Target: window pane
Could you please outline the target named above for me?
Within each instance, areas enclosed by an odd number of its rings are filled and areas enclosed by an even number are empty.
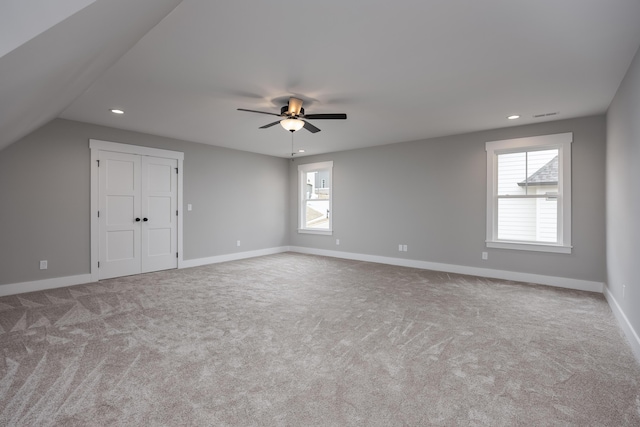
[[[499,195],[524,195],[527,188],[518,184],[526,181],[526,152],[519,152],[517,153],[500,154],[497,156],[498,178],[498,186],[497,190]]]
[[[329,216],[330,214],[329,207],[330,209],[329,200],[311,200],[306,202],[305,219],[305,228],[329,229]]]
[[[558,222],[557,215],[557,211],[558,199],[554,198],[545,199],[544,197],[540,199],[536,199],[537,203],[537,225],[536,229],[537,233],[537,241],[556,243],[557,241],[557,226]]]
[[[306,188],[305,189],[305,199],[310,199],[313,197],[314,191],[314,187],[316,172],[307,172],[305,175]]]
[[[528,189],[527,194],[539,194],[541,188],[553,186],[553,190],[547,188],[545,191],[556,191],[558,183],[558,149],[533,151],[527,153],[527,179],[526,183]]]
[[[553,243],[557,243],[557,198],[533,198],[529,199],[498,199],[498,240],[510,240]]]
[[[330,170],[322,170],[320,171],[307,172],[305,175],[306,184],[305,195],[305,199],[329,199],[329,194],[330,190],[329,185],[329,178]]]

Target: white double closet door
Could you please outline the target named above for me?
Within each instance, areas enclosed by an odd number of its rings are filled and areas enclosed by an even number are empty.
[[[162,158],[133,154],[104,151],[98,153],[98,180],[99,278],[103,279],[168,269],[177,268],[178,264],[177,255],[178,251],[177,200],[178,164],[176,159]]]

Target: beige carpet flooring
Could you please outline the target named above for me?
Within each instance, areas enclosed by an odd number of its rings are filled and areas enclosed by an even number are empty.
[[[226,263],[108,280],[96,283],[0,298],[0,426],[92,425],[299,426],[419,426],[640,426],[640,370],[602,295],[541,286],[354,261],[287,253]]]

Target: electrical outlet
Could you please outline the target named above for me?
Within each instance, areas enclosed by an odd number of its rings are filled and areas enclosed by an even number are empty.
[[[340,245],[340,239],[336,239],[336,245]]]
[[[48,267],[48,261],[46,260],[41,260],[40,263],[40,270],[46,270]]]
[[[401,253],[403,250],[403,245],[401,244],[400,243],[398,249]]]
[[[403,251],[406,252],[408,251],[408,249],[407,245],[403,245]]]
[[[192,211],[192,204],[187,204],[187,209],[188,211]]]
[[[239,240],[237,240],[237,247],[240,247],[241,245],[241,241]]]
[[[488,252],[482,252],[482,259],[484,260],[488,260]]]

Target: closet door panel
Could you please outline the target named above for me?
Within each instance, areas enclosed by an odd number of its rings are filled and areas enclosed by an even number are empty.
[[[103,279],[140,273],[141,221],[136,221],[140,216],[140,170],[141,164],[139,156],[135,155],[102,151],[99,156],[100,164],[98,172],[99,176],[99,220],[100,278]]]
[[[147,272],[177,268],[177,160],[172,159],[149,157],[142,157],[142,213],[144,221],[142,227],[142,272]]]

